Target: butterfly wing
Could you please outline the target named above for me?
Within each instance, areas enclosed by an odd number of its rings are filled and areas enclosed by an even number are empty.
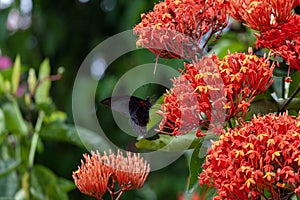
[[[113,97],[109,97],[101,101],[100,103],[106,106],[111,108],[112,110],[120,113],[126,116],[126,117],[130,117],[129,106],[130,98],[132,97],[128,96],[115,96]]]

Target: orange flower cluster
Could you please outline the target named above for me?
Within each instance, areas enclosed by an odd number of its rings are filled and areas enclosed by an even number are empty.
[[[141,158],[139,154],[132,154],[129,152],[127,152],[127,157],[123,156],[122,152],[118,151],[117,156],[111,152],[108,156],[104,151],[104,155],[102,155],[98,152],[91,152],[91,156],[84,154],[85,162],[81,160],[81,167],[78,167],[77,171],[73,172],[73,178],[77,186],[82,193],[95,197],[97,199],[102,199],[102,197],[108,189],[111,193],[114,189],[114,185],[117,181],[122,191],[129,190],[133,190],[142,187],[149,173],[150,169],[149,164]],[[109,185],[109,180],[112,179],[111,184],[113,185]]]
[[[271,78],[274,65],[270,66],[269,58],[264,57],[260,58],[254,55],[250,49],[248,54],[242,53],[237,53],[229,54],[222,59],[218,59],[214,54],[211,58],[206,57],[194,64],[185,64],[186,73],[173,80],[173,88],[166,94],[162,108],[162,112],[160,113],[163,117],[159,127],[161,132],[176,135],[181,135],[195,129],[197,130],[197,137],[201,136],[200,132],[201,128],[208,128],[209,125],[216,129],[220,125],[222,126],[225,120],[229,120],[232,117],[238,117],[246,115],[248,107],[255,96],[265,91],[270,86],[272,82]]]
[[[206,45],[211,36],[216,33],[220,33],[222,29],[226,27],[227,23],[226,13],[224,9],[225,5],[223,1],[205,0],[166,0],[155,5],[153,11],[142,15],[142,20],[134,29],[134,34],[138,35],[137,45],[148,49],[152,52],[160,57],[173,58],[194,58],[195,54],[201,52],[202,48]],[[208,33],[211,35],[204,39],[203,36]],[[203,44],[202,47],[199,47],[200,43]]]
[[[199,177],[199,181],[200,185],[207,184],[218,189],[218,196],[214,199],[226,199],[230,200],[241,199],[274,199],[272,200],[287,199],[294,194],[300,195],[300,116],[296,118],[290,116],[286,113],[280,115],[270,114],[263,116],[253,117],[252,121],[248,122],[244,122],[241,126],[231,129],[227,132],[223,132],[218,141],[214,143],[206,158],[206,162],[203,166],[203,171]]]
[[[256,45],[257,48],[265,48],[273,50],[275,54],[280,56],[287,61],[290,67],[295,69],[300,70],[300,28],[299,30],[300,24],[300,15],[294,15],[284,24],[280,25],[275,28],[262,32],[256,35],[257,38]]]

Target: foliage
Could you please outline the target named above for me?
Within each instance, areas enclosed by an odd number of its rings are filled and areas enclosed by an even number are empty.
[[[16,199],[68,199],[68,192],[75,187],[73,183],[66,179],[58,176],[50,169],[44,166],[35,163],[35,156],[37,152],[41,152],[43,148],[43,140],[51,138],[60,141],[69,141],[81,147],[81,143],[76,133],[71,126],[65,123],[66,117],[62,111],[57,110],[49,94],[52,81],[60,78],[62,74],[50,75],[50,65],[48,59],[44,60],[39,68],[37,77],[36,72],[33,68],[27,68],[21,65],[21,57],[17,56],[13,66],[10,68],[0,71],[0,78],[1,82],[0,97],[1,104],[0,109],[0,133],[1,139],[0,152],[1,184],[0,191],[1,197]],[[62,134],[67,131],[69,134]]]

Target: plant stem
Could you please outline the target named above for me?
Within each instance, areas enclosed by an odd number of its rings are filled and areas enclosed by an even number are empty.
[[[293,99],[298,93],[300,90],[300,84],[299,84],[297,89],[295,90],[291,96],[283,105],[279,110],[277,113],[278,114],[282,112],[283,112],[283,111]]]
[[[40,111],[39,114],[35,127],[35,130],[32,139],[29,154],[28,162],[28,166],[29,168],[33,167],[35,154],[38,141],[39,137],[39,133],[41,128],[44,116],[45,116],[44,111]]]
[[[124,191],[122,190],[121,190],[115,200],[119,200],[122,195]]]
[[[30,95],[32,97],[34,96],[37,90],[41,83],[43,83],[45,81],[49,80],[53,82],[54,81],[60,80],[62,78],[62,74],[57,74],[53,75],[47,76],[38,81]]]

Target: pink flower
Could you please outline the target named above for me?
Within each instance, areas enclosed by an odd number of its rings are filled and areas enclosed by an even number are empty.
[[[0,56],[0,70],[6,69],[11,67],[12,66],[12,62],[10,58],[7,56]]]

